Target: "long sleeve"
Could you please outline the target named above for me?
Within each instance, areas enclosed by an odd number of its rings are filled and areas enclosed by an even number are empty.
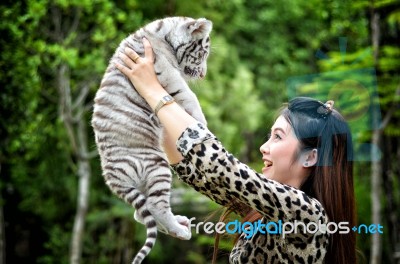
[[[227,152],[223,146],[211,132],[201,124],[198,123],[191,126],[185,130],[177,142],[177,147],[185,159],[181,162],[172,166],[180,179],[192,187],[197,191],[207,196],[216,202],[224,206],[232,205],[232,203],[241,204],[254,209],[261,213],[264,217],[270,221],[275,221],[282,220],[289,221],[302,220],[318,222],[327,222],[327,218],[321,204],[315,199],[309,197],[303,192],[297,189],[266,178],[263,175],[256,172]]]
[[[309,224],[318,223],[323,226],[328,224],[328,217],[319,201],[308,196],[303,192],[292,187],[268,179],[263,175],[256,172],[230,154],[210,131],[199,123],[188,127],[177,141],[177,146],[184,159],[179,163],[172,166],[179,178],[199,192],[207,196],[216,202],[224,206],[240,205],[235,212],[241,215],[246,214],[241,208],[251,208],[256,210],[263,216],[261,222],[265,224],[272,222],[285,222]],[[321,228],[312,233],[300,226],[296,232],[290,232],[284,236],[280,235],[264,234],[257,232],[249,238],[245,238],[244,233],[241,234],[230,255],[230,263],[323,263],[329,244],[329,234]]]

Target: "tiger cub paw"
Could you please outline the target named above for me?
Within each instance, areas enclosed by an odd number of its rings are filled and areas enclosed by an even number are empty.
[[[185,216],[175,215],[175,218],[179,224],[180,228],[174,232],[176,234],[171,234],[174,236],[180,239],[185,240],[190,240],[191,236],[190,224],[190,220],[186,217]]]
[[[175,218],[179,224],[185,226],[189,228],[190,222],[190,221],[186,216],[176,215],[175,214]]]
[[[182,227],[174,231],[171,231],[170,234],[172,236],[178,238],[182,240],[190,240],[191,238],[191,232],[188,227],[184,226],[182,226]]]

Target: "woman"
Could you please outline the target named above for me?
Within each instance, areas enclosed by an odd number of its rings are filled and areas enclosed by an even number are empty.
[[[260,148],[265,166],[260,174],[241,163],[227,151],[209,130],[189,115],[173,101],[166,104],[160,100],[168,95],[158,82],[153,65],[153,53],[150,43],[144,39],[145,57],[140,57],[131,49],[125,50],[128,56],[120,54],[126,66],[116,65],[131,81],[137,90],[154,110],[166,130],[165,151],[169,160],[180,179],[223,206],[241,208],[235,211],[240,214],[246,213],[245,221],[259,221],[264,224],[271,222],[299,223],[296,232],[289,232],[284,236],[277,234],[263,234],[259,232],[247,239],[244,233],[239,237],[230,255],[230,263],[355,263],[355,234],[349,229],[341,235],[332,223],[345,222],[350,228],[355,225],[354,196],[352,174],[352,148],[349,128],[341,115],[334,109],[332,100],[325,104],[309,98],[295,98],[281,112],[271,130],[271,137]],[[319,224],[320,228],[311,230],[304,226],[310,223]]]

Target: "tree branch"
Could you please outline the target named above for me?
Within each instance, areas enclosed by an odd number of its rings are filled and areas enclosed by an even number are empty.
[[[88,153],[83,153],[81,156],[82,159],[89,160],[98,156],[99,155],[97,150],[93,150],[95,151],[92,151]]]
[[[54,33],[53,33],[55,41],[59,43],[62,43],[63,37],[63,33],[61,29],[61,16],[59,8],[53,5],[51,8],[52,20],[53,20],[54,28]]]
[[[78,28],[80,21],[81,13],[82,9],[80,8],[76,8],[75,12],[74,13],[74,18],[70,28],[67,32],[68,32],[67,35],[68,36],[74,32],[76,32]]]
[[[85,84],[80,90],[80,92],[76,99],[74,101],[72,105],[72,110],[74,110],[78,107],[82,105],[82,104],[85,100],[86,99],[88,94],[90,90],[90,88],[88,84]]]
[[[59,103],[59,115],[63,122],[67,132],[67,134],[71,144],[73,152],[76,156],[78,153],[78,146],[77,141],[74,130],[73,124],[73,120],[71,110],[71,96],[70,91],[71,91],[70,87],[69,72],[68,66],[65,64],[61,64],[56,73],[57,77],[57,84],[58,92],[60,96]]]
[[[397,102],[400,96],[400,84],[398,85],[393,97],[393,103],[386,114],[382,122],[382,124],[380,128],[381,129],[383,130],[388,124],[391,118],[396,110],[399,109],[398,105],[400,104]]]

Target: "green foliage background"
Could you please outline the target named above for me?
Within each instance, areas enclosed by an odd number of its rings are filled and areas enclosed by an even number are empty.
[[[67,263],[77,196],[77,169],[74,155],[59,113],[59,99],[56,73],[61,65],[68,65],[72,94],[78,94],[82,86],[88,85],[91,91],[86,102],[90,105],[110,57],[121,40],[144,24],[159,18],[176,15],[208,18],[213,21],[212,47],[207,78],[190,85],[198,96],[209,123],[209,127],[232,153],[258,170],[262,166],[258,149],[265,139],[279,107],[288,100],[286,81],[292,77],[336,71],[348,71],[366,68],[376,69],[379,104],[383,116],[400,98],[393,96],[399,85],[400,59],[400,3],[394,0],[367,1],[363,0],[349,1],[293,0],[283,1],[265,0],[231,1],[209,0],[188,1],[160,0],[145,1],[75,0],[26,0],[22,1],[3,1],[1,5],[0,40],[1,54],[0,67],[0,170],[0,201],[4,217],[6,256],[6,263]],[[133,222],[133,210],[112,195],[105,185],[101,176],[98,157],[91,160],[90,200],[83,245],[82,263],[129,263],[142,244],[145,233],[142,226]],[[382,153],[385,184],[383,197],[385,229],[383,263],[395,261],[391,256],[399,247],[388,234],[396,230],[393,221],[389,221],[389,215],[395,214],[399,226],[400,208],[395,206],[400,204],[400,171],[398,163],[400,156],[399,127],[400,111],[398,106],[385,132]],[[209,263],[212,255],[213,237],[199,234],[190,241],[181,241],[162,235],[145,263]],[[368,160],[354,164],[359,223],[370,223],[370,173]],[[176,181],[173,188],[186,188],[181,202],[175,209],[175,213],[196,216],[199,221],[220,208]],[[372,54],[370,20],[371,9],[380,14],[381,35],[378,61],[374,62]],[[367,260],[370,249],[370,235],[362,235],[357,243]],[[231,244],[227,238],[221,242],[220,263],[226,263]],[[339,51],[338,37],[347,37],[346,55]],[[358,138],[362,141],[369,142],[371,135],[370,131],[362,131]],[[88,131],[91,151],[95,149],[92,131]],[[315,55],[318,50],[327,55],[328,59],[320,60]],[[80,117],[90,121],[90,109]]]

